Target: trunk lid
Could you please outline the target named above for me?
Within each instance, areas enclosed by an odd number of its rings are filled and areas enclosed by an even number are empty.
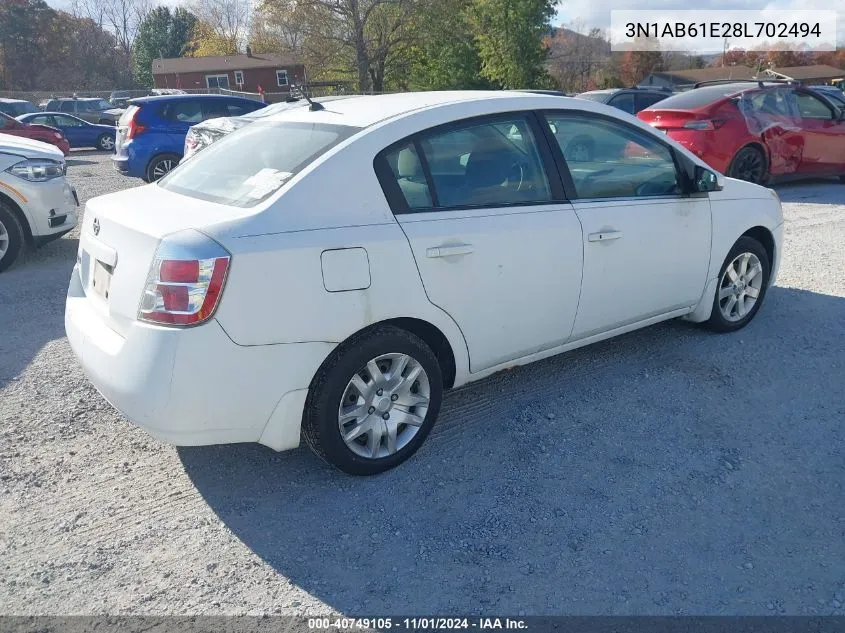
[[[191,228],[212,235],[239,219],[256,212],[254,209],[237,209],[172,193],[154,184],[94,198],[87,203],[80,238],[78,258],[80,275],[84,292],[93,307],[113,330],[124,336],[131,322],[136,321],[138,309],[150,267],[162,238],[178,231]]]

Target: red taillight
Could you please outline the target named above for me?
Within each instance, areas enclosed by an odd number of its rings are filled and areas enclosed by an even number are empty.
[[[218,304],[230,263],[230,255],[223,247],[197,231],[189,230],[164,239],[158,250],[148,275],[138,314],[139,320],[155,323],[184,326],[199,324],[211,318]],[[185,259],[184,255],[195,250],[197,259]],[[180,256],[175,258],[171,254]]]
[[[682,126],[686,129],[700,130],[707,131],[717,130],[723,126],[726,120],[718,119],[713,119],[711,120],[692,120],[687,122]]]
[[[135,109],[131,114],[127,124],[127,129],[126,140],[130,140],[138,136],[146,130],[146,126],[142,125],[136,121],[140,108],[136,106],[131,106]]]
[[[199,264],[198,260],[167,260],[162,262],[160,270],[160,280],[163,282],[188,283],[196,283],[199,276]]]

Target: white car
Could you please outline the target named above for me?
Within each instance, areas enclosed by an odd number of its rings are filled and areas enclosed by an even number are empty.
[[[9,267],[27,244],[40,245],[60,237],[74,228],[77,222],[78,195],[65,178],[66,165],[62,151],[50,144],[16,136],[0,134],[0,272]]]
[[[476,91],[416,93],[355,97],[312,108],[297,108],[251,124],[218,141],[153,185],[96,198],[88,203],[66,306],[66,330],[74,352],[101,393],[133,422],[159,439],[179,445],[259,442],[279,451],[298,446],[301,435],[320,457],[350,474],[373,474],[398,465],[418,449],[436,421],[444,389],[664,320],[682,317],[726,333],[745,326],[757,313],[780,263],[783,228],[780,200],[772,190],[717,175],[680,145],[617,108],[583,100],[529,93]],[[620,141],[599,143],[590,163],[568,160],[557,139],[611,135]]]

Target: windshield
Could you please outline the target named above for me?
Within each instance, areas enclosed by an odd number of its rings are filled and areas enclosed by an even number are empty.
[[[160,187],[180,194],[213,202],[241,207],[251,207],[268,198],[293,176],[337,144],[356,133],[360,129],[354,127],[300,122],[256,122],[220,140],[174,170],[158,182]]]
[[[38,109],[29,102],[24,101],[22,102],[14,102],[0,103],[0,111],[14,117],[38,111]]]
[[[614,93],[600,92],[589,92],[583,93],[577,95],[578,98],[590,100],[604,103]]]

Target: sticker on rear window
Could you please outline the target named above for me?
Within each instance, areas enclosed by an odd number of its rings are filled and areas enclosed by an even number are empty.
[[[272,168],[263,168],[255,174],[244,181],[244,185],[253,187],[245,194],[251,198],[262,198],[279,188],[283,183],[293,175],[291,172],[283,171],[279,171]]]

